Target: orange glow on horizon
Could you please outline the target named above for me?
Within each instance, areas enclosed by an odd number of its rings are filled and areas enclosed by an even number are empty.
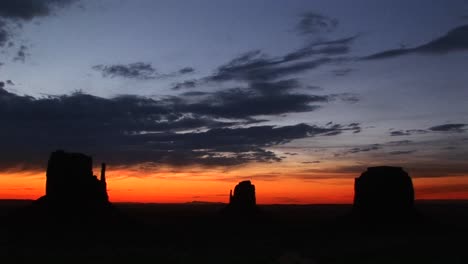
[[[193,201],[220,202],[228,202],[229,190],[234,188],[238,181],[250,179],[241,175],[247,175],[244,169],[235,170],[228,172],[209,170],[196,169],[176,170],[168,168],[152,172],[143,172],[130,169],[108,170],[108,190],[111,201],[116,202],[171,203],[183,203]],[[348,204],[353,202],[354,190],[353,186],[356,175],[344,174],[329,175],[325,178],[321,175],[315,179],[311,175],[307,180],[294,173],[281,172],[281,176],[271,179],[267,177],[262,168],[255,170],[250,169],[251,180],[256,187],[257,203],[262,204],[333,204],[337,203]],[[45,194],[45,172],[30,171],[32,172],[7,172],[0,174],[0,199],[36,199]],[[468,186],[468,176],[460,176],[456,177],[430,178],[413,178],[416,195],[416,199],[468,199],[468,191],[462,186]]]

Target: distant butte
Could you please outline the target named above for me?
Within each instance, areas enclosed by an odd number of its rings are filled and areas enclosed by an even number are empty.
[[[258,210],[256,203],[255,185],[253,185],[250,181],[246,180],[248,181],[243,181],[237,184],[234,189],[234,192],[230,191],[230,197],[228,206],[225,209],[226,212],[237,214],[251,214],[257,212]]]
[[[234,191],[234,196],[231,189],[230,194],[230,203],[232,206],[239,207],[254,207],[256,206],[255,185],[251,184],[251,182],[249,181],[243,181],[241,182],[235,186]]]
[[[353,208],[353,214],[365,218],[374,218],[372,217],[391,219],[410,216],[414,213],[414,191],[412,181],[409,175],[400,167],[381,166],[377,167],[371,167],[361,174],[361,176],[355,179],[355,184],[354,186],[355,192]]]

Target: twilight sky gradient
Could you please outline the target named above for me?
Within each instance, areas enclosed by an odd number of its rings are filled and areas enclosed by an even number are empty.
[[[257,187],[257,200],[261,203],[351,203],[353,194],[353,179],[368,166],[391,165],[404,167],[413,178],[417,199],[468,199],[468,76],[465,71],[468,60],[468,0],[436,1],[414,0],[301,1],[257,0],[228,1],[32,0],[5,0],[0,3],[0,147],[0,198],[36,198],[44,193],[46,163],[50,152],[59,149],[93,155],[96,166],[103,160],[109,164],[109,192],[111,200],[148,202],[227,201],[229,190],[240,180],[251,179]]]

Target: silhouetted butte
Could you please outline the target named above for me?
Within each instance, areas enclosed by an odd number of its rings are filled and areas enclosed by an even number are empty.
[[[365,218],[371,218],[392,219],[411,216],[414,212],[414,191],[412,181],[409,175],[400,167],[380,166],[378,167],[371,167],[361,174],[361,176],[355,179],[355,192],[353,208],[353,214]]]
[[[136,225],[134,221],[118,210],[109,202],[107,191],[105,170],[107,166],[103,163],[101,169],[101,176],[99,180],[93,173],[92,157],[79,153],[70,153],[60,150],[51,153],[48,163],[46,178],[46,194],[28,206],[20,210],[11,216],[11,226],[7,235],[11,249],[14,254],[22,255],[23,250],[28,250],[24,245],[33,241],[46,252],[52,252],[58,248],[72,244],[77,247],[86,247],[98,243],[117,243],[121,245],[133,239]]]
[[[251,214],[258,212],[258,208],[256,204],[255,187],[251,182],[247,180],[248,181],[243,181],[236,185],[234,189],[234,193],[230,190],[230,198],[228,206],[225,209],[226,212],[240,215]]]
[[[93,173],[92,168],[93,166],[91,157],[80,153],[70,153],[59,150],[52,153],[49,158],[46,176],[46,195],[40,198],[37,202],[48,207],[58,208],[62,211],[69,209],[106,207],[110,204],[108,199],[107,188],[105,173],[106,166],[103,162],[101,169],[101,177],[99,180]]]
[[[59,150],[51,153],[48,163],[46,178],[46,194],[34,202],[29,210],[24,211],[22,221],[28,222],[27,218],[34,218],[38,224],[41,223],[47,226],[51,230],[59,230],[57,226],[66,226],[68,230],[77,229],[81,229],[88,232],[104,231],[108,231],[130,227],[133,225],[133,221],[118,210],[109,202],[107,191],[106,174],[106,165],[104,162],[101,167],[101,175],[100,179],[92,173],[93,163],[91,157],[80,153],[72,153]],[[106,223],[105,225],[96,223]],[[34,228],[33,224],[30,228]]]

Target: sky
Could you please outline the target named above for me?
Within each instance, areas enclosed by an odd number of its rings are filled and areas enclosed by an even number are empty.
[[[108,190],[111,201],[128,202],[183,202],[198,201],[227,202],[230,189],[239,181],[250,180],[255,184],[258,203],[352,203],[354,178],[371,166],[389,165],[403,167],[412,177],[418,199],[468,199],[468,76],[466,72],[468,57],[468,0],[439,1],[413,0],[378,1],[372,0],[341,1],[219,0],[184,1],[120,0],[3,0],[0,6],[0,199],[36,199],[45,193],[45,169],[49,153],[58,149],[92,155],[96,167],[102,162],[108,163]]]

